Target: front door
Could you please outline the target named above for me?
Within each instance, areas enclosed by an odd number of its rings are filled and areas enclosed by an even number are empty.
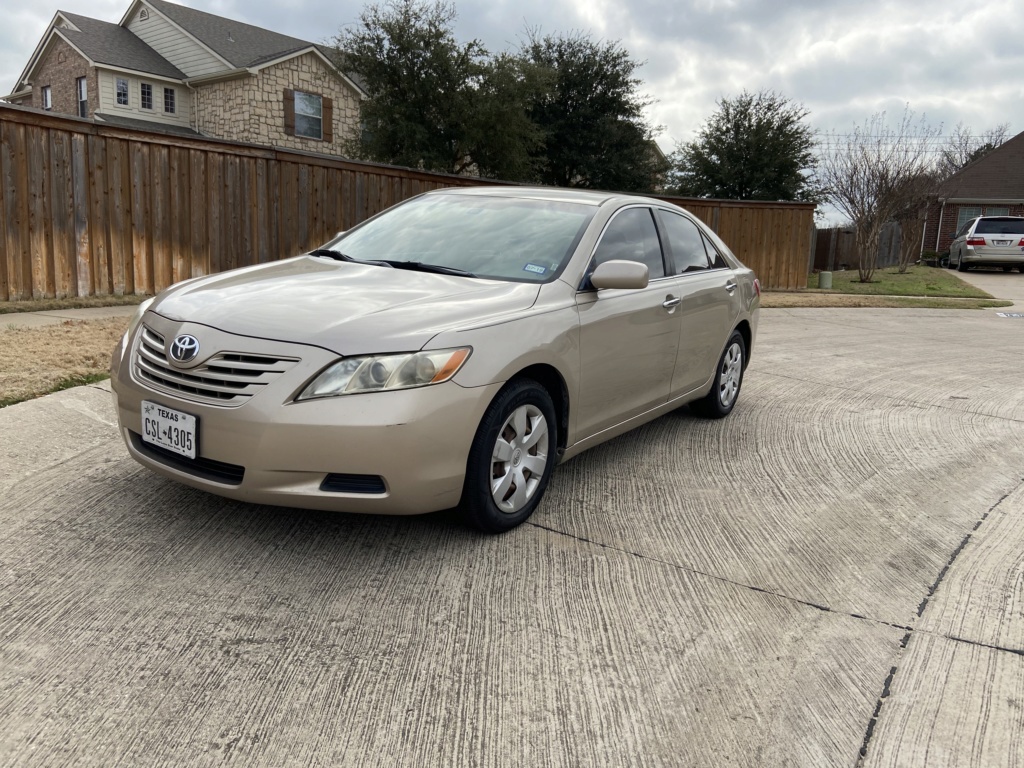
[[[647,264],[650,277],[648,288],[635,290],[613,289],[580,291],[577,296],[580,325],[580,390],[577,399],[577,439],[584,439],[666,402],[670,391],[677,353],[680,326],[678,278],[667,276],[660,242],[650,207],[636,206],[619,211],[609,222],[595,251],[591,271],[597,264],[614,259],[636,260]]]

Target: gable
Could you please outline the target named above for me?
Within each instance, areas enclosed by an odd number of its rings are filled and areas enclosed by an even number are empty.
[[[127,20],[127,30],[139,38],[182,72],[188,78],[197,77],[225,70],[229,68],[224,62],[199,43],[183,32],[162,15],[149,9],[145,3],[136,3]]]
[[[1024,133],[1021,133],[959,171],[944,183],[939,196],[948,200],[979,201],[1013,201],[1024,200]]]

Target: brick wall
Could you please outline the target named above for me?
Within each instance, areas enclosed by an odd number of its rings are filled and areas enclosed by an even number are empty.
[[[1024,216],[1024,204],[986,203],[959,204],[947,203],[944,207],[936,200],[928,206],[927,213],[927,220],[923,246],[925,251],[934,250],[940,253],[947,252],[955,234],[960,210],[963,207],[980,208],[982,215],[991,215],[998,212],[991,209],[999,209],[998,214],[1007,208],[1009,216]],[[939,222],[941,216],[941,231],[939,231]],[[938,234],[938,248],[935,242]]]
[[[342,143],[354,134],[359,122],[359,96],[316,56],[306,54],[262,70],[255,76],[198,87],[193,103],[195,125],[201,133],[212,137],[343,156]],[[284,123],[284,90],[289,88],[314,93],[333,99],[333,142],[286,135]]]
[[[51,87],[52,106],[53,112],[78,116],[78,103],[76,85],[77,77],[87,77],[89,118],[93,116],[99,105],[99,92],[96,68],[90,66],[88,61],[62,39],[54,34],[47,51],[43,54],[32,75],[32,93],[30,102],[22,102],[27,106],[42,109],[42,89],[47,85]]]

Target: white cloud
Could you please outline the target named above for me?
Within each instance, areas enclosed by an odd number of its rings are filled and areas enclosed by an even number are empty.
[[[905,104],[950,128],[961,120],[979,130],[1009,121],[1012,132],[1024,130],[1024,83],[1018,75],[1024,68],[1024,16],[1020,0],[1004,0],[969,6],[954,0],[889,0],[869,4],[856,0],[635,0],[459,0],[457,34],[463,39],[478,38],[494,52],[515,46],[526,27],[539,27],[545,32],[581,30],[601,39],[619,39],[637,60],[647,61],[637,74],[645,80],[645,91],[659,101],[648,109],[651,122],[667,126],[659,141],[670,152],[675,140],[690,140],[722,97],[769,87],[805,105],[811,112],[810,122],[819,130],[847,129],[879,111],[901,112]],[[187,0],[190,6],[315,41],[330,39],[343,25],[357,21],[362,1],[299,0],[286,6],[267,0]],[[7,22],[0,32],[0,90],[11,88],[56,8],[28,7],[16,0],[0,0],[0,13]],[[116,22],[128,7],[130,0],[60,0],[60,7],[68,11]]]

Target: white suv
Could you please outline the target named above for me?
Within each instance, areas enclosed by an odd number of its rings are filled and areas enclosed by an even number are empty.
[[[1017,267],[1024,274],[1024,217],[1010,216],[984,216],[968,221],[956,235],[950,247],[949,268],[956,268],[962,272],[973,266],[1001,266],[1005,272]]]

